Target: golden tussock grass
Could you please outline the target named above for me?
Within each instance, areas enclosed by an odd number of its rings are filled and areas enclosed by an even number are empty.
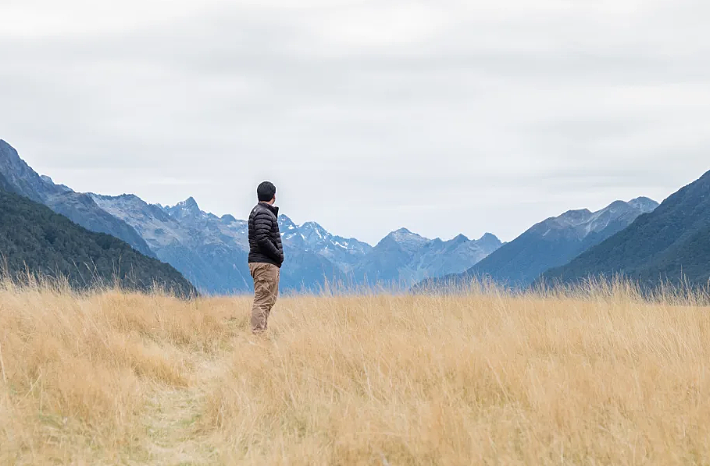
[[[280,464],[284,465],[655,464],[710,464],[710,309],[700,299],[669,296],[650,302],[626,286],[600,286],[583,293],[510,295],[491,289],[477,289],[460,296],[377,295],[350,297],[298,297],[282,299],[275,308],[266,338],[253,338],[248,331],[250,298],[202,298],[187,302],[158,294],[148,296],[111,290],[82,295],[50,287],[17,288],[7,283],[0,288],[0,464]]]

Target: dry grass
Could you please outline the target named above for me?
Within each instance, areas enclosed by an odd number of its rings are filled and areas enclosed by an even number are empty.
[[[17,289],[7,284],[0,291],[0,347],[3,371],[0,375],[0,464],[199,464],[378,465],[561,464],[710,464],[710,310],[694,299],[672,298],[649,303],[627,288],[599,288],[587,294],[508,296],[491,290],[460,296],[405,296],[307,297],[284,299],[276,306],[268,338],[255,340],[247,330],[250,302],[247,298],[180,301],[159,295],[145,296],[110,291],[84,296],[48,289]]]

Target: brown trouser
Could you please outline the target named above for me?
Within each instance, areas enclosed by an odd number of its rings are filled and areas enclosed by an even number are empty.
[[[249,266],[252,277],[254,281],[255,296],[252,310],[251,325],[253,333],[261,333],[267,330],[270,312],[277,300],[280,275],[280,269],[276,265],[265,263],[250,263]]]

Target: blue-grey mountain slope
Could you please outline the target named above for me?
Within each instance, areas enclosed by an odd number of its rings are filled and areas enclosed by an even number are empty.
[[[596,245],[627,227],[640,215],[653,211],[659,205],[649,198],[639,198],[627,202],[617,201],[596,212],[592,212],[587,209],[569,211],[557,217],[551,217],[535,225],[514,240],[504,245],[499,249],[462,274],[442,277],[440,279],[421,284],[420,287],[433,287],[456,284],[469,281],[474,278],[490,279],[497,283],[516,288],[523,288],[528,286],[543,273],[552,268],[566,264],[591,247]]]
[[[4,177],[9,186],[13,187],[13,192],[50,207],[54,211],[68,218],[79,225],[91,231],[109,234],[124,241],[143,254],[152,257],[156,257],[144,240],[132,227],[119,219],[112,216],[96,205],[91,196],[73,191],[65,186],[54,184],[50,178],[41,176],[29,167],[19,156],[16,150],[4,141],[0,139],[0,172]]]
[[[202,212],[192,198],[169,209],[147,203],[135,195],[103,196],[93,194],[93,199],[102,209],[132,226],[144,239],[160,259],[171,264],[185,275],[202,293],[219,294],[233,294],[248,291],[251,286],[251,278],[248,270],[245,237],[246,223],[238,221],[230,216],[218,217]]]
[[[610,278],[617,275],[635,280],[645,287],[653,287],[663,282],[706,286],[710,285],[710,171],[696,181],[673,194],[651,213],[641,216],[627,228],[576,258],[565,266],[548,271],[543,278],[546,283],[562,282],[574,283],[589,277],[601,277]]]
[[[374,247],[353,269],[354,280],[359,283],[378,284],[407,288],[419,281],[444,275],[463,272],[498,249],[502,244],[493,234],[486,234],[479,240],[470,240],[461,234],[450,241],[430,240],[410,231],[405,227],[389,234]]]
[[[162,260],[172,264],[194,283],[201,292],[215,294],[236,294],[252,291],[253,285],[247,263],[248,249],[248,223],[229,215],[217,216],[200,209],[194,198],[190,198],[173,206],[150,205],[134,195],[110,196],[93,195],[95,202],[106,211],[133,226]],[[284,233],[284,246],[287,258],[281,272],[281,287],[283,291],[314,291],[322,288],[327,281],[338,281],[344,278],[341,269],[311,246],[319,244],[315,241],[305,242],[298,227],[286,216],[280,216],[280,226],[286,232],[292,232],[293,239],[288,239],[289,233]],[[322,244],[322,250],[329,251],[328,245]]]
[[[316,222],[308,222],[298,226],[288,216],[280,215],[279,224],[282,234],[282,238],[285,246],[292,250],[296,249],[312,252],[324,258],[337,265],[342,272],[349,272],[353,266],[373,249],[370,245],[353,238],[345,238],[331,234]]]

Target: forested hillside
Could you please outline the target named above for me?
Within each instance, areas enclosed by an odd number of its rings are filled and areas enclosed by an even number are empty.
[[[122,286],[130,289],[147,290],[157,285],[184,297],[195,293],[195,289],[179,272],[169,265],[143,255],[124,242],[106,234],[91,232],[75,224],[65,217],[55,213],[47,207],[8,191],[8,182],[0,176],[0,252],[2,256],[4,272],[16,277],[29,273],[34,276],[55,277],[65,277],[73,287],[81,289],[102,284],[111,284],[117,280]]]
[[[609,277],[619,275],[635,280],[646,286],[654,286],[660,282],[683,283],[694,285],[708,285],[710,278],[710,171],[703,177],[672,195],[653,212],[640,217],[628,228],[586,252],[566,266],[551,270],[544,275],[544,280],[551,282],[561,281],[571,283],[590,277]]]

